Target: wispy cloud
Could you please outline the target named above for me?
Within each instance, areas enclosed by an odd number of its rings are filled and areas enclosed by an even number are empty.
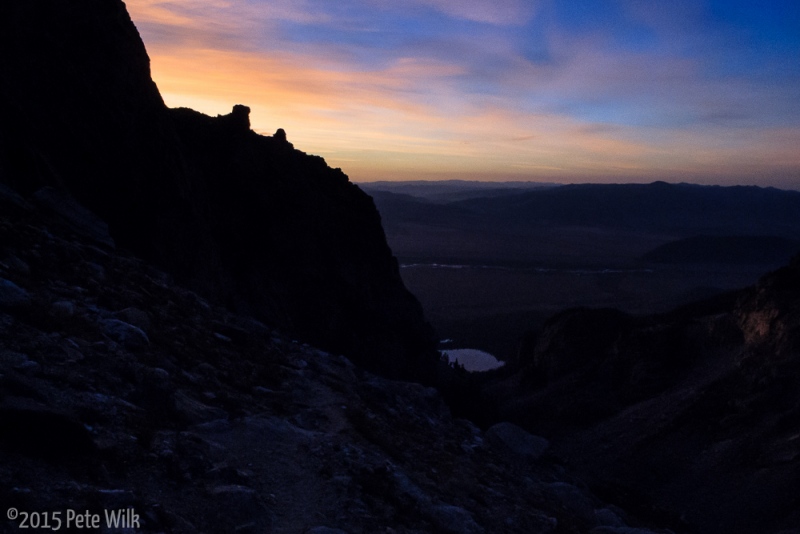
[[[470,1],[454,0],[414,0],[418,3],[433,7],[450,16],[485,23],[497,25],[525,25],[534,15],[537,3],[533,0],[474,0]]]

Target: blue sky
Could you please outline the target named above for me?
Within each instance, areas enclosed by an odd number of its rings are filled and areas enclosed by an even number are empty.
[[[530,180],[569,182],[684,181],[727,184],[757,184],[800,189],[800,2],[777,0],[752,1],[538,0],[337,0],[128,0],[127,4],[151,56],[153,75],[169,106],[189,106],[212,115],[226,113],[237,102],[251,106],[253,128],[267,134],[282,126],[297,148],[324,156],[331,165],[341,167],[353,180],[462,178],[488,180]]]

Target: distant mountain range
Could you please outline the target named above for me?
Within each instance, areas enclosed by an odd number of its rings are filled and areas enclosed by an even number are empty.
[[[521,224],[550,224],[621,228],[681,233],[701,231],[719,235],[723,234],[796,236],[800,227],[800,192],[750,186],[738,186],[728,187],[657,182],[649,184],[578,184],[522,193],[510,197],[475,199],[460,202],[458,206]]]
[[[750,186],[708,186],[659,182],[647,184],[575,184],[558,186],[550,184],[528,184],[525,188],[509,183],[499,189],[489,182],[468,186],[459,182],[443,185],[419,182],[402,184],[397,186],[362,184],[374,197],[381,213],[389,214],[388,224],[420,217],[444,219],[451,213],[458,220],[468,215],[494,226],[527,226],[550,225],[596,227],[666,232],[686,236],[702,232],[714,235],[772,235],[791,238],[800,234],[800,192]],[[434,213],[445,209],[450,210],[441,215]]]
[[[597,184],[553,185],[529,184],[524,188],[509,183],[500,188],[490,183],[477,184],[416,182],[397,184],[362,184],[373,196],[391,247],[401,260],[410,262],[440,261],[543,265],[598,266],[623,266],[643,261],[668,262],[691,261],[687,247],[698,246],[697,238],[719,238],[712,247],[699,246],[717,260],[727,263],[754,264],[776,267],[792,255],[793,243],[800,234],[800,192],[750,186],[707,186],[658,182],[647,184]],[[672,242],[690,238],[694,240],[678,245],[684,252],[672,248],[653,250]]]
[[[480,198],[511,195],[536,189],[552,187],[558,185],[553,183],[512,181],[504,182],[491,182],[456,180],[443,180],[441,181],[386,181],[364,182],[358,183],[361,188],[372,195],[387,193],[410,196],[436,203],[444,203],[475,198]]]

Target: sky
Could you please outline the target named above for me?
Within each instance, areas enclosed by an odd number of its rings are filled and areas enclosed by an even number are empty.
[[[353,181],[462,179],[496,181],[523,180],[554,182],[641,182],[658,180],[729,185],[748,184],[800,189],[800,2],[795,0],[125,0],[151,58],[152,75],[169,107],[189,107],[210,115],[227,114],[235,103],[250,106],[252,129],[267,136],[282,127],[297,149],[323,156],[332,167],[341,167]]]

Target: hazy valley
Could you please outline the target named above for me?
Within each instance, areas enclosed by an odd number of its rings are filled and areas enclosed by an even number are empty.
[[[404,282],[419,299],[440,337],[488,351],[504,359],[514,359],[525,331],[534,330],[557,311],[573,307],[608,307],[641,314],[664,312],[681,305],[755,283],[761,275],[784,264],[800,250],[800,193],[773,189],[708,187],[659,183],[644,185],[580,185],[560,187],[553,184],[454,182],[361,183],[361,187],[374,196],[391,248],[398,257]]]

